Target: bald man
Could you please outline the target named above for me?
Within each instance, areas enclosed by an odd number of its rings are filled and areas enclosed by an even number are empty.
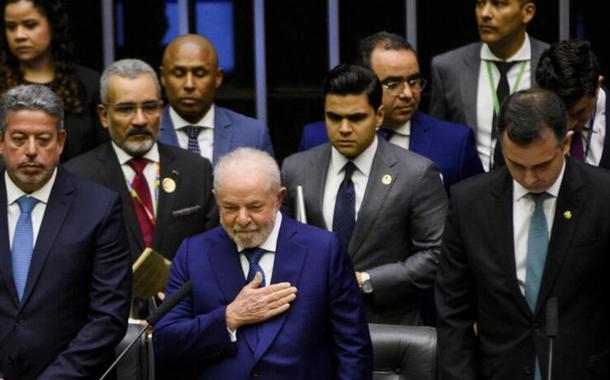
[[[157,139],[160,142],[183,148],[207,158],[214,163],[221,157],[239,147],[251,147],[266,151],[273,156],[273,150],[267,127],[262,123],[254,119],[214,104],[216,90],[222,85],[223,75],[215,48],[210,41],[199,35],[190,34],[180,36],[171,41],[166,48],[160,69],[162,86],[164,87],[169,105],[165,107],[161,126]]]

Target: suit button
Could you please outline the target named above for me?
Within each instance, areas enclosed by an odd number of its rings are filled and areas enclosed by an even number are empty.
[[[527,375],[531,375],[532,373],[532,367],[528,365],[527,364],[524,368],[524,373]]]

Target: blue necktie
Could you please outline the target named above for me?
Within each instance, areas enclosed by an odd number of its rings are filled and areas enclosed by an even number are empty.
[[[543,202],[550,195],[544,191],[543,193],[529,193],[535,203],[535,208],[530,221],[528,236],[526,268],[525,291],[525,297],[529,306],[531,311],[535,311],[536,304],[546,259],[549,240],[547,223],[543,207]],[[538,360],[536,357],[535,366],[535,380],[541,380],[541,372]]]
[[[260,259],[266,251],[260,248],[256,247],[254,248],[248,248],[243,250],[242,253],[244,253],[249,263],[249,269],[247,277],[245,282],[249,283],[253,280],[257,272],[260,272],[262,276],[262,281],[260,287],[265,287],[265,276],[264,272],[259,264]]]
[[[187,148],[189,151],[194,153],[200,155],[200,148],[198,140],[198,137],[203,128],[204,127],[196,126],[188,126],[185,128],[188,136],[188,144]]]
[[[33,230],[31,216],[31,212],[38,201],[35,197],[23,196],[17,200],[21,213],[18,219],[14,235],[12,251],[12,266],[14,281],[20,302],[23,296],[33,252]]]
[[[353,162],[349,161],[344,167],[345,175],[337,193],[334,211],[332,230],[338,234],[343,241],[345,247],[348,247],[355,224],[355,191],[353,182],[351,178],[355,168]]]

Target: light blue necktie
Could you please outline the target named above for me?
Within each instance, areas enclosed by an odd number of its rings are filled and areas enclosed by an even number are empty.
[[[530,221],[528,236],[527,249],[525,288],[525,297],[531,311],[535,311],[536,304],[546,259],[547,253],[549,236],[547,223],[543,206],[544,200],[550,195],[544,191],[543,193],[530,193],[531,198],[535,201],[535,208]],[[536,359],[535,366],[535,380],[541,380],[541,373],[538,359]]]
[[[36,198],[26,196],[22,196],[17,200],[21,213],[18,219],[14,235],[12,251],[12,266],[14,281],[20,302],[23,296],[33,252],[33,230],[31,216],[31,211],[38,202]]]

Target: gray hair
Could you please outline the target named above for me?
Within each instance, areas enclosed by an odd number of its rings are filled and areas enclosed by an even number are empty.
[[[276,189],[281,186],[281,181],[280,170],[275,159],[266,152],[249,147],[241,147],[221,157],[215,166],[214,171],[214,191],[219,192],[224,178],[234,172],[236,167],[253,166],[255,167],[256,172],[263,174],[268,180],[269,190]]]
[[[154,80],[159,97],[161,96],[161,89],[157,75],[153,68],[144,61],[137,59],[124,59],[115,62],[108,66],[104,71],[100,79],[100,96],[101,102],[105,104],[108,103],[108,83],[111,78],[116,75],[125,78],[134,79],[144,74],[150,75]]]
[[[21,85],[6,92],[0,99],[0,131],[5,132],[8,126],[8,116],[9,112],[15,112],[21,110],[33,110],[42,111],[57,119],[57,132],[63,128],[64,120],[64,115],[63,106],[60,98],[50,89],[44,85],[32,84],[30,85]]]

